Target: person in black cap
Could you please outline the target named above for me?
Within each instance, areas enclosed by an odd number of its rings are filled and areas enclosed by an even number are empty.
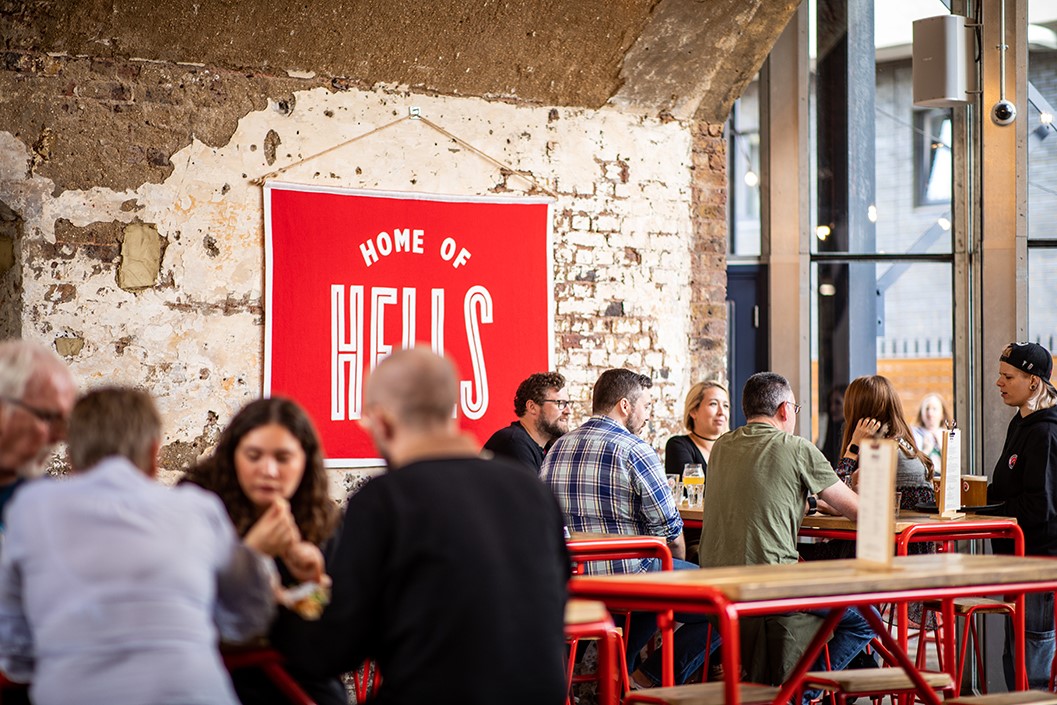
[[[1050,380],[1053,364],[1049,351],[1034,342],[1008,344],[1001,355],[997,384],[1004,403],[1020,410],[1009,423],[1005,442],[988,489],[988,502],[1004,502],[1000,514],[1015,517],[1025,536],[1025,554],[1057,557],[1057,392]],[[1030,687],[1047,689],[1054,652],[1054,596],[1053,592],[1027,594],[1025,600],[1027,669]],[[1007,617],[1005,650],[1003,659],[1006,682],[1010,690],[1015,690],[1013,666],[1013,632],[1011,622]],[[1013,553],[1012,540],[997,540],[992,541],[994,553]]]

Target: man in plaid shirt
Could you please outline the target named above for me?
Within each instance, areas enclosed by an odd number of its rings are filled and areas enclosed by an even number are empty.
[[[555,494],[570,529],[579,531],[660,536],[666,539],[678,569],[699,567],[686,562],[682,520],[675,505],[662,465],[655,450],[636,434],[644,427],[650,413],[652,381],[649,377],[626,369],[609,369],[600,376],[593,390],[592,417],[580,427],[557,440],[544,459],[541,476]],[[707,630],[702,615],[679,615],[676,619],[687,623],[676,632],[676,681],[681,682],[702,664]],[[635,659],[656,628],[655,615],[643,613],[634,616],[627,638],[629,668],[633,668]],[[587,563],[588,573],[633,573],[660,569],[657,559],[628,559],[619,561]],[[659,652],[632,676],[636,687],[656,684],[660,680]]]

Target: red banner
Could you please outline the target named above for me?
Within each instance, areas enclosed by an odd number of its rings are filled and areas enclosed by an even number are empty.
[[[512,397],[519,382],[533,372],[549,370],[553,345],[553,317],[550,201],[543,199],[466,198],[416,194],[372,192],[271,183],[265,185],[266,262],[264,395],[293,397],[308,410],[321,435],[330,466],[347,467],[378,464],[377,451],[359,424],[365,383],[372,369],[391,352],[418,344],[449,355],[460,372],[459,402],[455,411],[461,425],[482,440],[513,419]]]

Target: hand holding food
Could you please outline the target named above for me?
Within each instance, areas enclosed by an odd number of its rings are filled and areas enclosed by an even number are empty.
[[[244,544],[263,554],[275,557],[284,554],[294,542],[299,541],[300,536],[287,501],[278,497],[264,512],[245,535]]]
[[[313,544],[306,541],[298,541],[290,546],[286,552],[281,556],[282,560],[296,580],[300,582],[311,582],[322,583],[324,576],[324,558],[320,549]]]

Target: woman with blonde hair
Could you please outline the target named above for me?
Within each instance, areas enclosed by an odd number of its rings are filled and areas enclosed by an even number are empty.
[[[924,396],[921,402],[914,425],[911,429],[919,449],[933,460],[934,466],[939,462],[942,454],[942,434],[945,428],[953,421],[953,417],[946,402],[939,394],[929,393]]]
[[[1015,517],[1024,534],[1026,555],[1057,556],[1057,393],[1050,380],[1053,362],[1050,352],[1040,345],[1028,342],[1008,344],[1000,356],[999,374],[996,383],[1004,403],[1019,410],[1008,423],[1006,438],[988,489],[988,502],[1005,502],[999,511],[1002,515]],[[1025,647],[1029,686],[1042,689],[1048,686],[1054,651],[1054,594],[1050,593],[1030,593],[1025,596]],[[1006,648],[1003,657],[1006,681],[1012,691],[1014,685],[1012,661],[1012,627],[1007,617],[1006,630]],[[992,540],[995,554],[1013,554],[1013,546],[1010,540]]]
[[[681,474],[685,464],[700,464],[707,474],[707,464],[713,444],[721,434],[728,430],[730,405],[728,393],[725,387],[717,382],[709,381],[694,384],[687,394],[684,406],[683,423],[689,434],[672,436],[667,442],[665,452],[665,467],[668,474]]]

